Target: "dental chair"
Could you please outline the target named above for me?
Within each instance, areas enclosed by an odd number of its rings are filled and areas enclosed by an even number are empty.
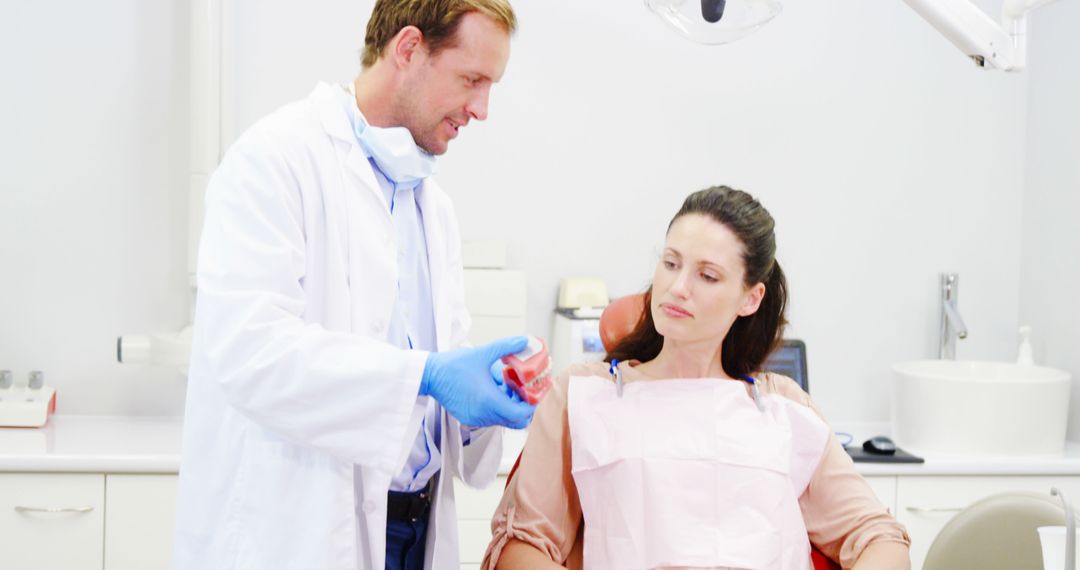
[[[621,339],[632,331],[642,317],[644,309],[644,294],[640,293],[622,297],[614,300],[607,306],[600,317],[599,328],[600,337],[605,350],[610,351]],[[812,552],[813,570],[841,570],[840,565],[830,560],[815,548]],[[508,474],[507,485],[518,467],[520,460],[520,454]]]
[[[1037,530],[1039,526],[1064,526],[1066,521],[1063,507],[1058,499],[1048,494],[1029,492],[1007,492],[989,496],[970,505],[946,523],[932,544],[925,560],[923,570],[1003,570],[1029,569],[1041,570],[1043,566],[1042,550]]]

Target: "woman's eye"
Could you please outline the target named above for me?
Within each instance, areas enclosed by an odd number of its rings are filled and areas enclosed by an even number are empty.
[[[717,282],[719,279],[715,276],[711,274],[705,273],[706,274],[702,274],[702,278],[706,281],[712,283]]]
[[[663,263],[664,267],[670,270],[675,268],[676,266],[674,262],[668,260],[664,260]]]

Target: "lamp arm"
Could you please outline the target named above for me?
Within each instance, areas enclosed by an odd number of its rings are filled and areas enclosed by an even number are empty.
[[[996,23],[970,0],[903,0],[914,10],[981,67],[987,66],[1006,71],[1019,71],[1026,66],[1026,17],[1031,11],[1057,0],[1005,0],[1001,24]]]

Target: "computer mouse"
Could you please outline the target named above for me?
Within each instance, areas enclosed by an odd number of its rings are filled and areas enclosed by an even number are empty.
[[[862,446],[867,453],[881,455],[891,455],[895,454],[897,448],[895,443],[889,438],[885,436],[874,436],[864,442]]]

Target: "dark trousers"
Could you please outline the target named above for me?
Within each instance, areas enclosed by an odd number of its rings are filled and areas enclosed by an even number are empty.
[[[395,517],[389,516],[387,520],[386,549],[385,566],[386,570],[423,570],[424,564],[424,556],[429,509],[423,509],[422,512],[414,512],[407,516]],[[403,493],[390,492],[392,502],[395,495],[407,495]]]

